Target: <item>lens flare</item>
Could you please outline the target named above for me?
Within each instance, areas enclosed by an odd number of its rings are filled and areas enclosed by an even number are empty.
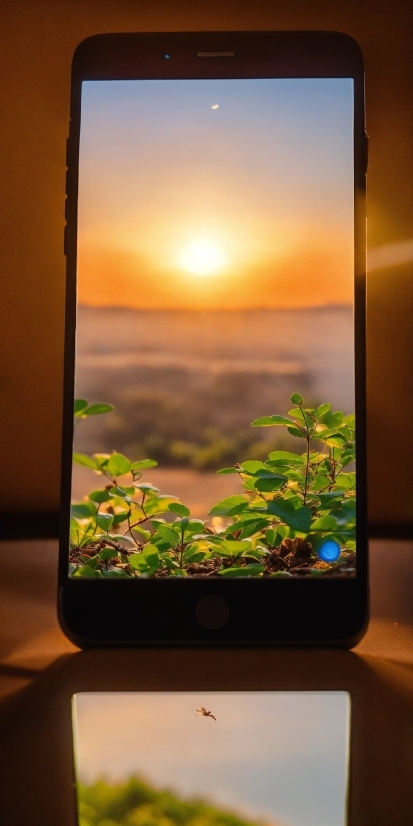
[[[322,543],[319,547],[317,551],[318,555],[322,561],[327,562],[336,562],[340,555],[340,546],[336,541],[332,539],[328,539]]]

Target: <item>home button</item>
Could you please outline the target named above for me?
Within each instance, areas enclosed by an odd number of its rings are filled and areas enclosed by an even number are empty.
[[[200,625],[207,629],[214,630],[221,628],[225,625],[229,617],[229,608],[227,603],[223,598],[216,596],[208,596],[201,599],[198,603],[195,610],[196,618]]]

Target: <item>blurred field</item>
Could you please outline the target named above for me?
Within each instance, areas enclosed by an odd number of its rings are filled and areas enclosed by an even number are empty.
[[[115,414],[83,422],[76,435],[76,445],[79,450],[152,450],[164,464],[196,466],[201,469],[219,466],[222,457],[200,457],[194,465],[189,447],[185,456],[185,445],[207,446],[221,439],[236,442],[236,448],[276,436],[274,432],[251,430],[250,423],[257,416],[289,410],[289,396],[297,389],[308,402],[315,404],[327,400],[347,412],[353,411],[353,332],[352,309],[348,306],[287,310],[207,311],[149,311],[118,308],[97,308],[80,306],[78,314],[76,395],[92,401],[108,401],[116,406]],[[225,459],[225,448],[222,444],[221,451]]]
[[[200,517],[213,502],[238,490],[236,478],[215,476],[216,469],[249,458],[264,458],[272,449],[291,449],[301,452],[302,444],[280,428],[252,429],[251,422],[259,416],[289,411],[291,392],[299,391],[310,406],[326,401],[347,412],[353,412],[353,320],[351,306],[283,310],[201,311],[137,310],[122,308],[100,308],[80,306],[78,310],[76,396],[92,402],[104,401],[115,405],[115,411],[107,415],[92,417],[75,425],[75,449],[86,453],[120,451],[132,459],[155,458],[161,467],[151,474],[151,481],[167,492],[182,496]],[[86,493],[80,468],[75,470],[74,495]]]

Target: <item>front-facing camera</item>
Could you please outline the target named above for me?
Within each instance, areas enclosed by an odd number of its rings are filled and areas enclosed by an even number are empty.
[[[167,54],[164,54],[164,58],[168,60],[169,60],[171,56],[169,53],[165,53]]]

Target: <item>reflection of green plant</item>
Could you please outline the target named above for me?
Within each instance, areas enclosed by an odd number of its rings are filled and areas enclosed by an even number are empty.
[[[133,777],[123,783],[111,784],[101,780],[89,786],[78,784],[79,816],[80,826],[263,826],[260,823],[243,820],[237,815],[215,807],[208,802],[194,799],[186,801],[169,790],[158,790],[137,778]]]
[[[220,531],[198,519],[192,519],[188,508],[171,495],[162,495],[151,483],[141,483],[142,471],[155,466],[156,462],[149,459],[133,462],[121,453],[87,455],[74,453],[74,461],[93,470],[107,480],[105,488],[92,491],[82,502],[72,505],[70,571],[73,576],[101,577],[174,576],[238,576],[344,575],[354,573],[355,547],[355,471],[344,471],[355,459],[354,416],[331,411],[331,404],[323,404],[316,408],[305,408],[301,395],[295,392],[290,399],[294,406],[287,416],[274,415],[260,418],[253,422],[253,427],[283,426],[291,436],[303,439],[305,450],[301,455],[285,451],[271,451],[265,461],[250,459],[217,472],[221,474],[238,474],[245,492],[226,498],[211,508],[212,524],[220,522]],[[321,561],[316,551],[328,540],[333,540],[340,548],[339,560],[331,564]],[[112,409],[110,405],[89,405],[84,399],[75,402],[75,416],[84,417]],[[127,474],[128,480],[119,482]]]

